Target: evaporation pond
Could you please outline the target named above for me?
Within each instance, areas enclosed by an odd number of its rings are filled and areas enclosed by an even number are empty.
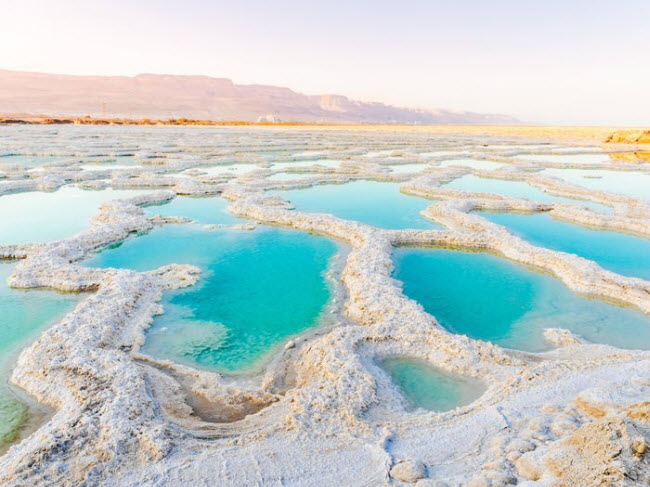
[[[606,213],[611,213],[613,209],[599,204],[581,200],[565,198],[552,195],[524,182],[486,178],[482,178],[472,175],[465,175],[442,186],[448,188],[472,192],[499,194],[519,198],[525,198],[535,202],[548,203],[553,202],[570,204],[588,207]]]
[[[227,210],[229,202],[219,197],[192,197],[178,196],[168,202],[158,205],[151,205],[144,208],[145,212],[148,217],[152,217],[156,215],[160,215],[168,217],[186,217],[204,224],[234,224],[241,223],[245,221],[230,214]]]
[[[543,174],[560,178],[571,183],[594,190],[616,193],[636,198],[640,198],[650,201],[650,173],[634,172],[627,172],[608,170],[555,169],[544,169]]]
[[[120,245],[103,251],[87,262],[87,266],[130,268],[141,271],[173,263],[197,265],[202,272],[200,281],[194,286],[165,294],[163,305],[166,312],[155,319],[153,326],[148,331],[143,351],[155,357],[169,359],[182,363],[225,371],[242,371],[258,368],[271,351],[284,343],[292,336],[318,323],[324,316],[324,309],[332,293],[325,273],[339,246],[330,240],[291,230],[261,227],[254,231],[235,231],[228,229],[209,231],[195,225],[167,225],[142,236],[127,240]]]
[[[484,392],[485,386],[479,382],[456,375],[450,374],[437,368],[433,367],[424,361],[418,359],[399,357],[391,357],[380,360],[379,365],[389,374],[394,384],[396,384],[411,407],[442,412],[473,402]]]
[[[36,334],[61,317],[79,301],[79,295],[70,293],[59,293],[49,290],[32,290],[13,289],[8,286],[7,281],[16,264],[0,260],[0,451],[3,444],[13,441],[19,433],[20,428],[28,418],[28,408],[17,398],[8,385],[9,377],[15,365],[19,351],[36,338]]]
[[[504,213],[478,213],[482,216],[495,223],[505,226],[514,234],[535,245],[578,255],[587,259],[594,261],[604,268],[625,276],[637,277],[650,281],[650,240],[645,239],[621,233],[591,229],[554,219],[546,213],[528,214]]]
[[[142,194],[147,192],[140,190],[118,190],[106,189],[97,191],[93,190],[83,190],[76,187],[66,186],[54,192],[29,192],[4,195],[0,197],[0,244],[38,243],[58,240],[69,237],[90,227],[89,220],[98,212],[98,208],[104,203],[115,199],[126,198]]]
[[[542,334],[546,328],[562,328],[570,330],[592,342],[608,344],[627,349],[650,349],[650,318],[639,311],[619,307],[597,300],[576,295],[556,279],[490,254],[465,252],[442,249],[420,249],[402,248],[395,251],[395,278],[402,281],[405,295],[417,301],[446,328],[452,332],[495,343],[505,347],[528,351],[542,351],[552,348]]]
[[[424,218],[420,212],[433,203],[432,201],[404,194],[400,192],[398,183],[388,183],[365,181],[359,181],[343,184],[314,186],[310,188],[271,192],[291,201],[298,211],[313,213],[330,213],[343,219],[359,221],[374,226],[387,229],[424,229],[441,228],[441,226]]]

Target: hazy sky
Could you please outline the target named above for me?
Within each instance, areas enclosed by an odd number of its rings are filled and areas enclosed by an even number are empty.
[[[376,100],[398,105],[505,113],[533,122],[629,125],[650,125],[650,0],[550,0],[348,1],[237,0],[227,1],[191,0],[0,0],[0,68],[74,74],[131,75],[142,73],[202,74],[230,78],[236,82],[281,85],[309,94],[336,93],[363,100]]]

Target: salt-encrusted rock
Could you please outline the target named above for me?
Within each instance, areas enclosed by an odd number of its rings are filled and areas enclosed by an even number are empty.
[[[650,143],[650,131],[631,131],[616,131],[611,134],[604,142],[611,143]]]
[[[580,337],[569,330],[564,329],[560,328],[545,328],[543,334],[545,339],[551,343],[559,347],[565,347],[577,345],[584,343],[584,341]]]
[[[424,464],[417,460],[400,460],[390,469],[390,476],[395,479],[403,482],[414,483],[426,476],[426,468]]]

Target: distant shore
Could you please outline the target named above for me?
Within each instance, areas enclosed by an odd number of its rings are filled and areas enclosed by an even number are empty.
[[[362,124],[295,122],[258,122],[235,120],[209,120],[182,118],[156,119],[106,118],[97,118],[88,116],[78,117],[62,117],[42,115],[0,115],[0,125],[39,125],[62,124],[87,125],[129,125],[152,126],[209,126],[236,127],[240,126],[266,128],[305,129],[317,128],[323,130],[349,130],[379,132],[414,132],[448,134],[466,134],[541,139],[548,139],[598,142],[603,143],[646,144],[650,143],[650,129],[637,127],[556,126],[514,125],[450,125]]]

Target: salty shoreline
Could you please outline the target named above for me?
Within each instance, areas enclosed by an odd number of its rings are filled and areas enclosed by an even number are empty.
[[[4,485],[49,484],[161,485],[198,482],[321,485],[376,485],[392,481],[434,486],[437,478],[449,484],[500,485],[534,479],[546,484],[588,481],[606,475],[611,482],[647,481],[650,475],[643,445],[650,441],[650,353],[586,343],[565,330],[549,326],[548,336],[559,348],[541,354],[517,352],[446,331],[419,304],[407,298],[392,276],[392,248],[405,245],[483,249],[548,272],[579,293],[623,302],[650,314],[650,281],[617,275],[583,258],[534,246],[472,212],[478,209],[524,212],[547,212],[551,217],[592,227],[650,237],[650,204],[634,198],[589,190],[534,172],[555,164],[513,159],[505,149],[500,155],[472,149],[469,155],[506,163],[506,168],[491,170],[435,166],[448,156],[430,157],[423,175],[387,173],[382,165],[351,159],[338,168],[316,167],[297,169],[305,177],[290,181],[270,181],[264,177],[279,171],[267,168],[231,179],[201,174],[198,160],[158,167],[80,172],[64,165],[33,177],[0,181],[0,195],[17,191],[52,190],[74,181],[86,188],[143,188],[153,193],[103,205],[86,232],[56,243],[0,246],[0,258],[21,259],[9,282],[16,288],[46,287],[93,293],[21,353],[11,380],[57,413],[37,431],[0,458],[0,479]],[[220,195],[231,202],[230,213],[263,224],[278,225],[333,238],[351,246],[341,276],[347,294],[340,326],[300,337],[271,364],[256,387],[227,380],[218,374],[144,357],[137,351],[154,316],[162,312],[159,302],[163,291],[193,285],[201,271],[193,266],[171,265],[152,272],[84,268],[77,263],[95,251],[165,222],[147,218],[140,207],[167,201],[178,195]],[[437,200],[422,215],[445,225],[445,230],[385,230],[326,214],[302,213],[266,190],[296,188],[358,179],[401,182],[401,192]],[[474,403],[445,413],[407,413],[395,389],[374,364],[377,358],[396,355],[420,358],[446,371],[480,379],[488,390]],[[441,188],[441,183],[465,174],[508,180],[523,180],[547,193],[576,198],[576,204],[540,203],[519,198]],[[204,422],[185,401],[192,394],[205,407],[225,411],[227,422]],[[595,164],[596,168],[639,171],[639,164],[629,162]],[[580,206],[580,198],[613,208],[612,216]],[[579,133],[567,132],[566,137],[580,139]],[[182,179],[169,174],[185,170]],[[537,136],[554,137],[542,129]]]

